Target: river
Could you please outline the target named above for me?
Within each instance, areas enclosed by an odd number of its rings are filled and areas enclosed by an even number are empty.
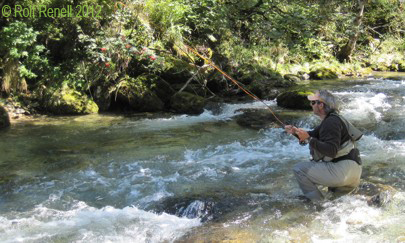
[[[342,101],[342,114],[366,133],[358,144],[363,162],[362,181],[389,185],[397,190],[390,202],[380,208],[369,204],[365,195],[351,194],[324,201],[318,206],[304,202],[297,197],[301,193],[293,177],[292,168],[297,162],[309,159],[308,147],[299,145],[296,139],[279,128],[256,130],[240,127],[233,118],[241,108],[264,108],[260,102],[225,104],[214,110],[208,110],[198,116],[160,114],[139,116],[99,115],[42,118],[14,123],[11,129],[0,131],[0,242],[212,242],[237,240],[247,242],[405,242],[405,74],[403,79],[372,78],[354,81],[346,80],[313,83],[310,87],[326,87]],[[273,99],[265,102],[286,120],[308,130],[319,123],[319,119],[307,111],[291,111],[278,107]]]

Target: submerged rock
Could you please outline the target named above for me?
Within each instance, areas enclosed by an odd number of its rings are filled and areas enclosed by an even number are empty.
[[[388,80],[399,81],[403,81],[405,80],[405,76],[391,76],[384,78],[384,80]]]
[[[218,191],[200,194],[193,194],[176,197],[165,198],[157,205],[152,210],[159,212],[164,212],[181,217],[194,218],[199,218],[202,222],[213,221],[219,221],[227,214],[233,212],[238,207],[245,205],[251,199],[250,194],[243,190],[241,191],[226,192],[224,191]]]
[[[355,193],[356,194],[364,195],[364,196],[368,197],[367,203],[371,206],[375,206],[380,207],[387,205],[388,203],[392,201],[393,196],[397,193],[396,189],[388,185],[381,184],[368,182],[362,182]]]
[[[15,186],[15,178],[18,176],[14,174],[10,174],[4,173],[1,175],[0,176],[0,193],[4,195],[5,194],[11,191],[12,191]]]
[[[2,129],[10,126],[10,119],[8,113],[4,107],[0,106],[0,129]]]
[[[216,200],[212,198],[207,198],[192,197],[188,198],[170,198],[161,203],[162,208],[158,211],[163,211],[167,213],[181,217],[194,218],[199,218],[203,222],[209,221],[217,218],[224,213],[223,209],[224,205],[223,204],[221,208],[221,203]]]

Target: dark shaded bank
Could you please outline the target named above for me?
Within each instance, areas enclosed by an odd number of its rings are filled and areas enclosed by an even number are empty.
[[[71,88],[67,85],[57,86],[39,86],[31,92],[8,98],[3,101],[13,120],[21,117],[38,114],[53,115],[81,115],[102,112],[135,113],[144,112],[170,112],[180,114],[186,114],[197,115],[202,113],[205,106],[211,103],[232,102],[251,99],[231,82],[218,73],[215,69],[205,67],[207,73],[199,77],[194,75],[195,67],[177,74],[172,74],[175,70],[171,70],[158,76],[154,74],[142,74],[135,78],[128,78],[117,83],[93,84],[87,92],[83,93]],[[245,74],[235,73],[237,79],[241,80],[241,84],[261,99],[272,99],[279,97],[283,100],[279,105],[289,108],[295,108],[293,104],[286,104],[290,101],[295,102],[296,95],[292,97],[281,93],[289,89],[296,87],[307,78],[310,74],[296,75],[281,75],[271,71],[263,71],[255,74],[252,78],[247,78]],[[326,72],[323,68],[320,72]],[[331,77],[323,77],[327,79]]]
[[[149,81],[153,83],[150,89],[141,86],[137,83],[127,83],[115,88],[113,92],[109,91],[102,94],[102,87],[95,86],[89,94],[79,92],[66,86],[58,88],[50,88],[42,87],[37,89],[33,92],[2,100],[2,127],[10,126],[10,121],[45,115],[51,116],[58,115],[82,115],[96,113],[111,113],[128,115],[139,114],[164,113],[198,115],[206,109],[215,110],[215,107],[222,103],[230,103],[247,101],[252,99],[239,89],[229,84],[225,85],[223,80],[213,79],[205,85],[191,82],[181,83],[177,81],[166,82],[163,78],[154,75],[145,76],[142,83]],[[307,88],[317,82],[320,88],[327,88],[331,80],[338,80],[336,84],[340,83],[339,79],[306,79],[310,75],[285,75],[285,77],[267,75],[262,75],[260,80],[244,80],[246,88],[261,99],[268,100],[277,99],[277,106],[293,110],[311,110],[306,97],[315,90]],[[242,126],[257,129],[275,126],[274,118],[268,111],[254,110],[242,110],[244,114],[237,117],[238,124]],[[387,72],[383,73],[361,74],[370,77],[398,80],[403,80],[403,73]],[[356,82],[356,78],[352,79],[344,75],[340,75],[342,86],[347,82]],[[326,72],[323,68],[318,72]],[[103,89],[108,90],[113,87]]]
[[[10,126],[10,119],[8,113],[5,108],[0,105],[0,129],[3,129]]]

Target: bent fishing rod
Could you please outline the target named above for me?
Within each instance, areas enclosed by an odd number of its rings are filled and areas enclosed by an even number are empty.
[[[189,45],[185,45],[189,50],[202,59],[209,65],[215,69],[237,86],[240,89],[255,100],[260,102],[264,104],[270,111],[273,116],[280,125],[285,129],[285,123],[280,120],[275,113],[271,107],[265,103],[262,99],[258,98],[258,97],[246,88],[245,88],[237,81],[217,66],[209,59],[200,54],[199,52],[190,46]],[[294,133],[293,135],[299,139],[298,135]],[[300,145],[305,143],[300,141]]]

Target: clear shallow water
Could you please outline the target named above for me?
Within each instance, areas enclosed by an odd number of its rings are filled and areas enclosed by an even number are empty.
[[[295,197],[301,194],[290,171],[296,162],[308,159],[308,148],[298,144],[295,138],[287,135],[279,127],[257,131],[240,127],[232,119],[240,108],[262,108],[262,103],[225,105],[217,112],[208,111],[198,116],[163,116],[159,118],[125,117],[106,115],[52,118],[14,124],[11,130],[0,132],[0,242],[171,242],[214,241],[227,240],[285,242],[293,240],[304,242],[352,242],[360,240],[375,242],[394,242],[403,240],[405,219],[405,165],[404,100],[405,96],[404,81],[370,79],[348,84],[343,82],[329,87],[343,102],[342,114],[367,133],[359,144],[364,164],[364,180],[391,185],[399,191],[387,206],[380,208],[368,205],[366,196],[348,195],[324,203],[320,209],[304,203]],[[309,129],[320,121],[309,112],[296,111],[300,117],[292,122]],[[275,106],[275,101],[267,101],[281,116],[289,112]]]

